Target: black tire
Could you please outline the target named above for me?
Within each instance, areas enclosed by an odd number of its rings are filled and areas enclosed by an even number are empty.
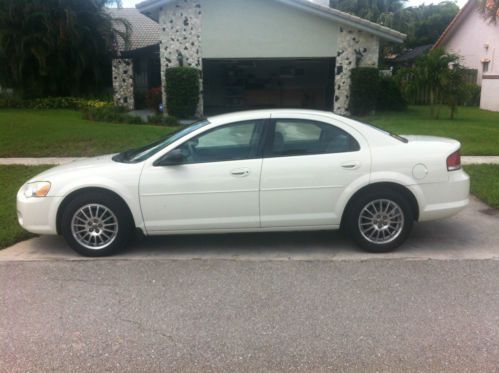
[[[354,200],[349,206],[346,214],[343,228],[348,234],[360,247],[369,252],[378,253],[383,253],[393,251],[402,245],[407,239],[412,229],[414,221],[414,215],[410,204],[406,197],[395,191],[387,190],[385,191],[376,191],[362,194]],[[393,237],[387,236],[385,242],[374,242],[366,237],[378,230],[370,220],[365,220],[366,213],[362,212],[369,206],[369,210],[372,211],[372,202],[379,203],[379,201],[389,201],[395,205],[392,204],[393,208],[398,207],[403,217],[403,221],[396,225],[397,229],[392,226],[393,232]],[[361,221],[365,227],[364,234],[361,230]],[[363,213],[362,222],[360,218],[361,213]],[[379,226],[385,227],[381,221]],[[387,231],[385,232],[388,236],[389,231]],[[369,230],[366,234],[365,230]]]
[[[133,229],[133,220],[127,207],[122,200],[110,193],[94,191],[83,192],[71,200],[65,207],[61,217],[61,233],[69,245],[78,253],[84,256],[91,257],[101,257],[111,255],[125,248],[132,237]],[[107,244],[103,243],[101,248],[90,248],[86,247],[76,239],[72,229],[72,222],[75,215],[81,208],[90,205],[98,205],[106,208],[114,214],[112,221],[117,221],[117,232],[113,234],[114,238]]]

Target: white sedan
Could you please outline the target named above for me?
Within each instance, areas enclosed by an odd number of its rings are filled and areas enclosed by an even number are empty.
[[[40,234],[61,234],[78,253],[88,256],[105,256],[124,248],[136,229],[150,235],[344,229],[364,249],[374,252],[384,252],[397,248],[406,240],[415,221],[426,221],[452,216],[468,205],[469,177],[461,168],[458,142],[452,139],[421,136],[398,136],[359,122],[326,112],[302,110],[263,110],[222,115],[198,122],[150,145],[118,154],[92,158],[53,168],[34,177],[21,188],[17,196],[18,221],[29,232]]]

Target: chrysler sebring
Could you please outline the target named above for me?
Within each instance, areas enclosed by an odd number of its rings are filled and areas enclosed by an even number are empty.
[[[222,115],[198,122],[145,147],[125,151],[121,153],[88,159],[53,168],[36,176],[23,185],[17,196],[17,212],[20,225],[34,234],[62,234],[70,246],[80,254],[90,256],[105,256],[123,248],[137,230],[150,235],[344,229],[360,247],[373,252],[384,252],[395,249],[406,240],[414,223],[448,217],[458,212],[468,204],[469,176],[460,168],[460,142],[445,138],[421,136],[399,136],[362,123],[326,112],[302,110],[263,110]]]

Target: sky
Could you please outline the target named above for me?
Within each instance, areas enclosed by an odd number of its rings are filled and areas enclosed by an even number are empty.
[[[441,1],[437,0],[408,0],[407,2],[407,6],[416,6],[420,5],[424,3],[427,4],[434,3],[438,3]],[[135,5],[143,1],[144,0],[122,0],[123,6],[124,7],[135,7]],[[456,0],[457,4],[461,7],[468,1],[466,0]]]

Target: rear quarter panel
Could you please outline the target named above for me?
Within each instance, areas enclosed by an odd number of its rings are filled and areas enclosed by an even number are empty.
[[[374,146],[371,148],[372,156],[371,183],[379,181],[391,181],[401,183],[405,186],[419,184],[440,183],[448,181],[448,174],[446,162],[447,157],[452,151],[446,148],[441,148],[420,143],[404,143],[400,142],[400,144],[388,146]]]

